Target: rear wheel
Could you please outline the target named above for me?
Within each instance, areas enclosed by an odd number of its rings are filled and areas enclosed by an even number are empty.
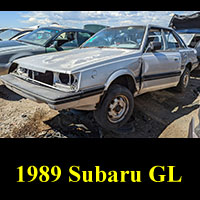
[[[134,106],[134,101],[133,96],[130,90],[125,87],[118,84],[113,84],[109,89],[106,94],[102,101],[101,101],[97,107],[97,110],[94,111],[94,116],[96,120],[103,128],[111,130],[120,128],[121,127],[128,121],[132,114]]]
[[[176,88],[177,91],[182,93],[183,92],[185,91],[189,83],[190,77],[190,70],[187,68],[186,68],[182,75],[178,84]]]

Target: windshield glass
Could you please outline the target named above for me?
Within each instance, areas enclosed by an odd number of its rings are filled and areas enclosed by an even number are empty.
[[[20,31],[10,29],[5,31],[4,31],[0,33],[0,40],[3,41],[11,39],[13,37],[19,33]]]
[[[105,29],[101,31],[96,34],[82,45],[83,48],[94,47],[98,47],[103,48],[101,47],[114,48],[118,48],[135,49],[139,49],[141,45],[143,38],[145,30],[145,27],[137,26],[132,26],[128,27],[122,27]]]
[[[179,34],[183,40],[186,44],[188,46],[190,44],[192,40],[195,35],[196,34],[184,34],[186,33],[182,34],[184,33],[179,33]]]
[[[47,41],[56,35],[59,31],[54,29],[46,28],[40,28],[42,29],[38,29],[20,38],[20,42],[21,41],[33,44],[40,45],[44,46],[45,45]]]

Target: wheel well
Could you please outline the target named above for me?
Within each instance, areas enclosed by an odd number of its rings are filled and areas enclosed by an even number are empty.
[[[135,84],[134,80],[133,79],[130,75],[124,75],[117,77],[114,81],[113,80],[109,86],[109,89],[111,85],[116,84],[122,85],[129,89],[132,93],[132,94],[137,90]],[[106,94],[105,92],[101,97],[99,102],[101,102],[102,102]],[[97,109],[100,104],[98,103],[96,106]]]
[[[111,85],[114,84],[119,84],[125,86],[127,88],[133,93],[137,90],[136,89],[135,83],[133,79],[130,75],[123,75],[119,77],[114,80],[111,84]]]
[[[17,68],[18,64],[16,63],[12,63],[12,64],[9,69],[8,73],[11,73],[12,72]]]
[[[186,69],[187,67],[191,72],[192,66],[192,65],[193,64],[189,63],[186,65]]]

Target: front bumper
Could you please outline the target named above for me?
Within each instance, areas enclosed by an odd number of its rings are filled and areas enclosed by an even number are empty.
[[[12,74],[7,74],[9,75],[4,75],[0,77],[0,79],[6,86],[8,88],[20,95],[26,98],[30,99],[39,103],[46,103],[52,108],[58,110],[73,108],[73,109],[88,110],[94,110],[96,105],[99,101],[100,97],[103,93],[104,89],[104,87],[97,87],[90,89],[89,89],[82,91],[74,92],[70,91],[66,92],[60,91],[46,86],[33,83],[20,78],[15,76]]]

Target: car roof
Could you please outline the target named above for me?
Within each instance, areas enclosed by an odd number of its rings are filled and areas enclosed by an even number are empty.
[[[74,28],[62,27],[52,26],[49,26],[45,27],[41,27],[37,29],[43,29],[47,28],[48,29],[52,29],[60,31],[82,31],[90,33],[91,33],[93,32],[83,29]]]
[[[23,31],[31,31],[35,29],[29,28],[6,28],[6,30],[14,30],[22,32]]]
[[[164,29],[173,30],[172,28],[166,26],[162,26],[153,24],[141,25],[143,24],[139,25],[128,25],[124,26],[112,27],[105,28],[108,29],[120,28],[131,27],[143,27],[152,28],[150,27],[155,28],[160,28]]]
[[[154,28],[160,28],[162,29],[175,30],[170,27],[158,25],[153,24],[149,24],[147,25],[150,29],[151,27]]]

